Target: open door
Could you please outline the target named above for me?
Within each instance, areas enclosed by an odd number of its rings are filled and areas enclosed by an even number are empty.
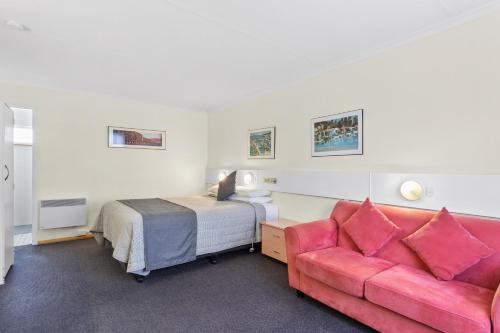
[[[14,217],[13,219],[14,203],[13,162],[13,129],[14,125],[13,112],[6,104],[2,104],[1,108],[0,123],[0,165],[2,170],[0,174],[2,175],[0,181],[1,186],[0,193],[0,257],[1,269],[0,284],[4,282],[5,277],[14,262]]]

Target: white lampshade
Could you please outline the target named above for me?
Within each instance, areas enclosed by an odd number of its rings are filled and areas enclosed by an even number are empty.
[[[221,181],[225,179],[228,174],[229,173],[225,170],[221,170],[219,173],[218,178],[219,181]]]
[[[422,185],[415,181],[411,180],[410,181],[406,181],[402,184],[400,188],[400,192],[403,197],[408,200],[413,201],[419,200],[422,196],[424,191]]]
[[[251,172],[249,172],[245,174],[243,180],[244,184],[248,186],[249,185],[253,184],[255,181],[255,175]]]

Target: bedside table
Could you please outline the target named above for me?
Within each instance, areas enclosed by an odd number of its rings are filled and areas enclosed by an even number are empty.
[[[275,221],[267,221],[261,222],[262,228],[262,253],[273,258],[283,262],[287,263],[285,236],[284,229],[289,226],[295,225],[301,222],[285,219],[279,219]]]

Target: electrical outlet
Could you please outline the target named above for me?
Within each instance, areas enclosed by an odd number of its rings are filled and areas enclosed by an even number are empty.
[[[271,184],[277,184],[277,178],[275,177],[265,177],[264,179],[264,183]]]

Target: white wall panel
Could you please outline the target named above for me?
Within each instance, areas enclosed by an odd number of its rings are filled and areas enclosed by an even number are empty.
[[[370,196],[373,202],[384,204],[425,209],[438,210],[445,206],[452,212],[500,218],[500,175],[464,175],[442,174],[399,173],[328,171],[302,170],[238,170],[237,185],[243,185],[243,177],[248,172],[252,172],[256,177],[256,187],[268,189],[274,192],[287,193],[310,196],[361,201]],[[410,201],[403,198],[400,193],[400,187],[403,182],[409,180],[415,180],[423,186],[425,190],[422,198],[416,201]],[[219,171],[233,171],[228,169],[213,169],[207,169],[206,182],[210,184],[217,184]],[[262,181],[267,177],[273,177],[277,178],[277,184],[267,184]]]
[[[369,172],[328,171],[304,170],[238,170],[237,181],[237,185],[243,185],[243,178],[246,172],[252,172],[256,177],[256,186],[276,192],[288,193],[331,198],[337,198],[355,200],[363,200],[369,196]],[[210,184],[214,184],[218,182],[218,175],[220,171],[225,169],[207,169],[206,183]],[[278,183],[274,184],[264,183],[264,178],[276,178]]]
[[[437,174],[397,173],[372,173],[372,200],[375,202],[393,205],[438,210],[444,206],[448,209],[453,212],[493,217],[500,217],[500,175],[469,175]],[[409,201],[403,198],[400,193],[400,187],[403,182],[408,180],[414,180],[420,183],[424,187],[425,192],[422,198],[416,201]]]

